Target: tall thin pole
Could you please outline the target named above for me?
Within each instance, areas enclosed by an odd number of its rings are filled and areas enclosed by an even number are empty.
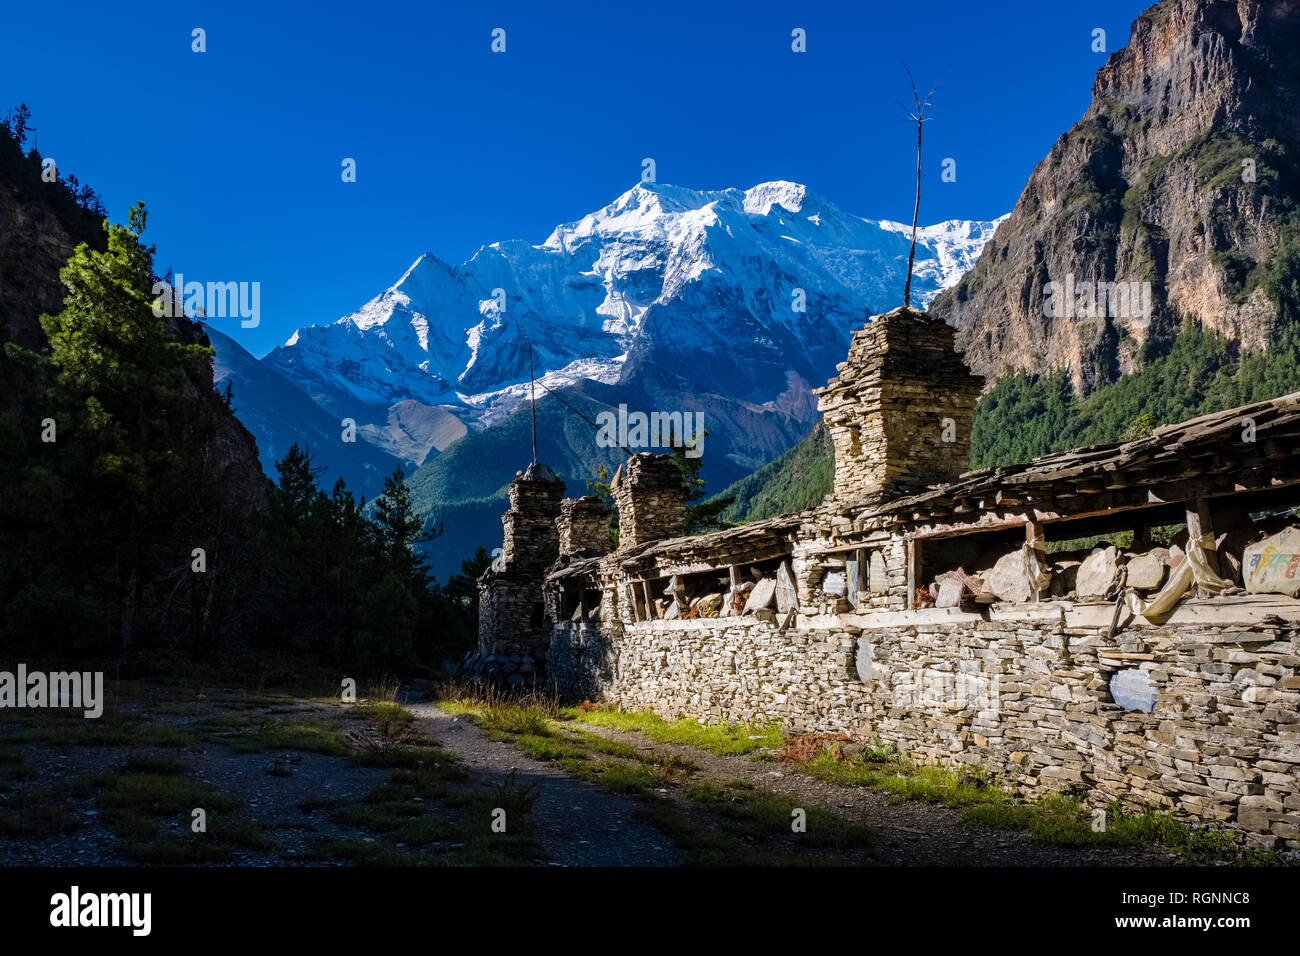
[[[535,381],[532,346],[529,341],[530,374],[530,393],[531,399],[532,433],[533,461],[534,466],[538,463],[537,448],[536,417],[535,388]]]
[[[913,78],[905,62],[902,62],[913,92],[916,113],[910,115],[917,123],[917,178],[907,276],[904,293],[904,308],[910,308],[910,289],[914,263],[922,172],[922,127],[925,110],[930,104],[937,87],[931,89],[924,101],[921,100]]]
[[[917,177],[914,210],[908,265],[908,271],[904,296],[904,306],[910,308],[910,292],[914,263],[922,172],[922,118],[923,108],[918,104],[917,135]]]

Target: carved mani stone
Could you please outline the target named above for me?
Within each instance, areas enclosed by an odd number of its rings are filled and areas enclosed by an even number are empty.
[[[1134,668],[1117,671],[1110,681],[1110,690],[1115,703],[1128,710],[1134,710],[1149,713],[1155,709],[1155,691],[1145,671]]]

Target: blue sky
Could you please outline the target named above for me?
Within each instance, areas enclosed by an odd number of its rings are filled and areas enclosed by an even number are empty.
[[[700,188],[746,187],[775,178],[801,182],[858,216],[911,220],[914,132],[899,102],[910,95],[900,56],[923,88],[941,86],[926,134],[921,223],[953,218],[989,218],[1010,210],[1034,165],[1088,105],[1093,77],[1107,57],[1091,50],[1093,29],[1105,29],[1108,52],[1127,43],[1130,23],[1148,4],[1103,0],[1081,4],[930,2],[695,2],[347,3],[146,3],[7,3],[0,7],[0,103],[30,105],[42,153],[98,190],[116,221],[137,198],[147,201],[160,272],[170,265],[191,279],[261,282],[261,325],[223,327],[258,356],[303,324],[333,321],[389,286],[424,251],[458,264],[485,243],[514,237],[541,243],[555,225],[603,206],[638,181],[643,157],[654,157],[659,181]],[[345,156],[357,161],[357,183],[343,183],[339,173]],[[957,182],[940,182],[940,162],[957,160]],[[190,51],[194,27],[206,30],[207,53]],[[791,51],[791,30],[806,30],[807,53]],[[506,53],[491,53],[491,32],[506,29]]]

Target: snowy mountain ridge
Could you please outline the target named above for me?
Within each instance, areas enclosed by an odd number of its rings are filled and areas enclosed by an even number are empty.
[[[884,310],[901,297],[911,226],[851,216],[801,184],[775,181],[744,189],[701,190],[641,182],[601,209],[558,227],[539,245],[513,239],[486,245],[459,267],[423,254],[390,287],[355,311],[331,323],[302,327],[263,360],[332,412],[376,415],[401,400],[443,409],[472,429],[488,428],[527,396],[530,343],[536,370],[544,384],[557,391],[586,379],[610,385],[628,380],[646,361],[681,365],[673,356],[725,356],[741,348],[755,360],[753,373],[706,374],[692,385],[760,404],[774,400],[785,388],[787,370],[809,383],[830,373],[848,337],[869,310]],[[922,306],[966,272],[999,222],[956,220],[919,228],[913,294]]]

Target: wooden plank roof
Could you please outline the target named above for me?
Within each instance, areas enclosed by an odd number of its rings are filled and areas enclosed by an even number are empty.
[[[953,526],[980,527],[1029,502],[1047,503],[1058,517],[1134,507],[1164,500],[1154,490],[1173,496],[1256,490],[1300,479],[1300,392],[1156,428],[1149,436],[1129,442],[1094,445],[1044,456],[1022,464],[993,467],[965,473],[958,480],[912,495],[883,502],[865,496],[834,498],[808,511],[788,514],[706,534],[649,542],[602,557],[575,561],[551,575],[552,580],[595,573],[603,566],[631,571],[656,565],[725,562],[739,552],[783,546],[804,524],[835,537],[884,522],[900,531],[944,516]],[[1254,442],[1242,440],[1246,419],[1254,421]]]

